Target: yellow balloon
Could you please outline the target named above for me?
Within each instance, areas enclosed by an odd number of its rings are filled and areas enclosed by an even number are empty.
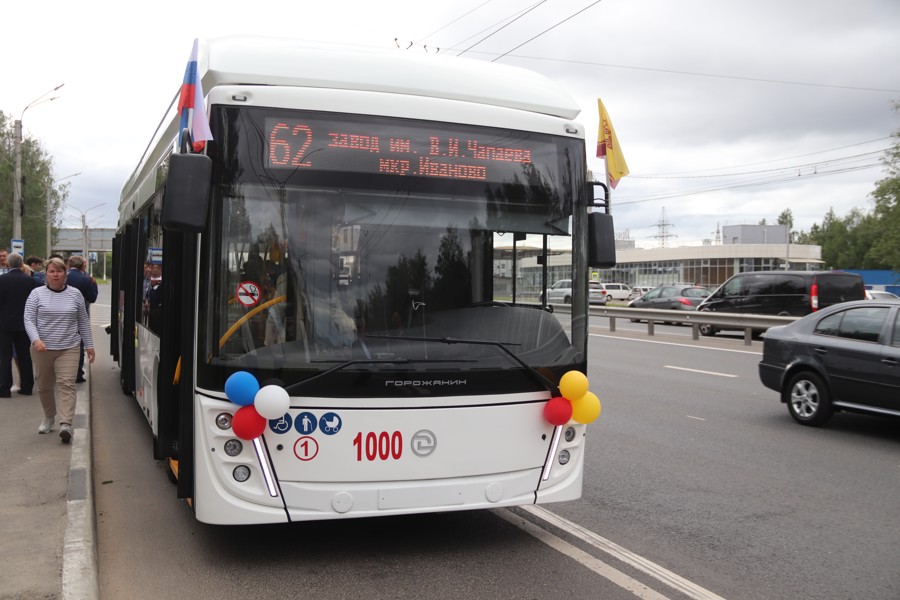
[[[591,392],[587,392],[580,398],[572,402],[573,410],[572,418],[576,421],[583,424],[588,424],[597,419],[601,411],[601,404],[597,396]]]
[[[589,383],[587,377],[579,371],[572,370],[564,374],[561,378],[559,384],[560,394],[571,401],[583,397],[588,391]]]

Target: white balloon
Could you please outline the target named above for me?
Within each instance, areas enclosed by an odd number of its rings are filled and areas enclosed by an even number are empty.
[[[259,390],[256,394],[254,400],[254,406],[259,414],[266,419],[275,419],[280,418],[289,410],[290,404],[290,396],[283,387],[275,385],[267,385]]]

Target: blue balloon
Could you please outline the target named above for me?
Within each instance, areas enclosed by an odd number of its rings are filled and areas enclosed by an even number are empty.
[[[226,395],[231,402],[242,406],[246,406],[252,404],[256,395],[260,388],[258,381],[251,373],[243,371],[234,372],[226,381],[225,386],[225,391]]]

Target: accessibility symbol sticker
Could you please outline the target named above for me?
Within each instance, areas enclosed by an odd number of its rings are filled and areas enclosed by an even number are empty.
[[[285,413],[280,419],[271,419],[268,421],[270,429],[277,434],[283,434],[292,430],[292,418],[289,413]]]
[[[342,426],[342,420],[336,413],[330,412],[325,414],[320,418],[319,425],[322,432],[327,435],[333,435],[339,432]]]
[[[316,431],[317,427],[317,417],[313,414],[309,412],[303,412],[298,414],[295,421],[295,426],[298,432],[305,435],[309,435]]]

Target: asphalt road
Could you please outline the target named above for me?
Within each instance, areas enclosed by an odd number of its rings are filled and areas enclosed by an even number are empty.
[[[590,342],[590,385],[604,404],[600,419],[590,428],[584,496],[581,500],[544,507],[648,561],[703,588],[691,596],[562,528],[551,526],[518,509],[297,524],[286,526],[216,527],[196,523],[186,505],[177,500],[162,465],[153,461],[149,428],[133,401],[119,392],[117,369],[103,352],[94,367],[94,465],[102,598],[194,597],[199,598],[327,596],[333,598],[688,598],[776,599],[787,598],[894,600],[900,596],[900,484],[900,429],[895,421],[839,413],[825,430],[795,425],[775,395],[757,382],[758,341],[748,349],[737,336],[690,341],[689,331],[658,327],[656,337],[596,327]],[[596,568],[599,561],[648,586],[628,591]]]

